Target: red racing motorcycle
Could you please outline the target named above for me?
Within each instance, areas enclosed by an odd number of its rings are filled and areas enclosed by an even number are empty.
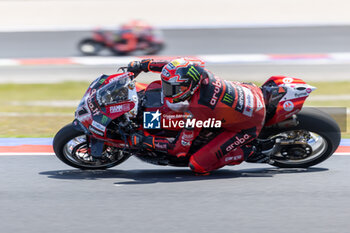
[[[154,29],[150,30],[146,35],[140,36],[130,31],[121,30],[115,33],[114,32],[100,29],[96,29],[93,33],[91,38],[85,38],[81,40],[78,44],[78,49],[83,55],[87,55],[94,56],[98,55],[104,50],[109,50],[112,54],[117,55],[127,55],[133,52],[138,51],[142,51],[145,55],[150,55],[159,53],[164,47],[164,42],[163,37],[161,31]]]
[[[148,163],[159,165],[181,166],[186,167],[189,161],[188,157],[177,158],[161,151],[150,151],[132,147],[130,141],[130,135],[141,130],[146,135],[164,136],[171,138],[177,135],[179,128],[169,128],[147,129],[145,122],[146,113],[160,113],[152,117],[157,118],[161,114],[173,114],[162,101],[161,81],[155,81],[148,85],[136,83],[133,73],[124,71],[110,76],[102,75],[92,82],[88,88],[75,112],[75,120],[61,129],[54,137],[53,146],[56,156],[63,162],[70,166],[81,169],[106,169],[120,164],[132,156]],[[256,147],[256,152],[247,162],[257,163],[263,161],[277,167],[286,168],[306,168],[320,163],[330,157],[340,144],[340,130],[338,124],[326,113],[314,108],[302,108],[305,100],[315,88],[298,79],[284,76],[273,76],[261,86],[264,95],[267,114],[264,127],[258,138],[250,143]],[[218,134],[221,129],[203,128],[200,134],[191,145],[190,154],[194,153]],[[242,101],[237,96],[237,101]]]

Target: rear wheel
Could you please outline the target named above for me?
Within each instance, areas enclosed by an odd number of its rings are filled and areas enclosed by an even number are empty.
[[[267,138],[278,138],[281,142],[280,146],[277,152],[270,157],[274,161],[272,165],[283,168],[306,168],[321,163],[332,155],[339,145],[341,137],[339,126],[329,115],[315,108],[307,108],[298,113],[297,115],[299,123],[297,126],[283,129],[263,131],[260,137]]]
[[[112,51],[113,55],[118,56],[125,56],[129,54],[129,52],[123,52],[118,50],[114,48],[111,48],[111,53]]]
[[[163,48],[164,50],[164,44],[162,43],[151,43],[147,49],[145,51],[146,55],[153,55],[159,53]]]
[[[76,130],[72,124],[68,124],[59,131],[55,136],[53,142],[53,148],[56,155],[61,161],[70,166],[81,169],[88,169],[92,170],[99,169],[106,169],[117,165],[123,162],[130,157],[125,153],[119,153],[118,149],[111,147],[105,146],[102,158],[95,158],[91,156],[88,152],[88,145],[89,141],[87,136],[82,132]]]

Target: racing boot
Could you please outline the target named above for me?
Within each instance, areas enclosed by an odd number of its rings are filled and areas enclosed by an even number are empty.
[[[258,150],[257,149],[255,146],[251,145],[246,145],[242,147],[242,149],[244,153],[244,157],[246,162],[253,163],[267,163],[270,161],[270,157],[262,153]]]

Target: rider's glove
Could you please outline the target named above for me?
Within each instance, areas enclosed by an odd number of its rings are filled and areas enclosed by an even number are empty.
[[[140,67],[143,72],[147,72],[149,71],[149,67],[150,63],[154,60],[152,59],[143,59],[142,61],[141,59]]]
[[[132,146],[139,147],[144,149],[151,150],[155,148],[154,141],[154,137],[150,136],[146,136],[142,133],[135,133],[131,135],[131,138]]]
[[[142,71],[141,69],[141,65],[140,61],[133,61],[129,63],[127,69],[127,71],[132,72],[136,75],[137,75]]]
[[[131,140],[132,146],[136,146],[136,147],[141,145],[143,141],[144,135],[139,133],[135,133],[131,135]]]
[[[140,61],[133,61],[128,64],[128,68],[126,69],[130,72],[134,72],[132,73],[138,74],[143,71],[144,72],[148,72],[149,70],[149,64],[154,60],[150,59],[144,59]]]

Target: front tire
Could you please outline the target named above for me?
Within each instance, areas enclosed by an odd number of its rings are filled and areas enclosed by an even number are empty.
[[[113,155],[109,158],[99,159],[94,158],[88,154],[88,145],[89,141],[87,136],[82,132],[77,130],[72,124],[68,124],[58,131],[53,140],[53,148],[56,155],[61,161],[70,166],[81,169],[98,170],[110,168],[119,164],[120,164],[130,157],[126,154],[120,155]]]
[[[92,56],[98,55],[98,53],[103,49],[104,45],[92,39],[83,39],[78,45],[78,49],[81,53],[85,55]]]
[[[341,135],[339,127],[335,120],[327,114],[315,108],[306,108],[297,114],[297,118],[299,122],[298,126],[281,129],[269,130],[264,130],[259,137],[266,138],[270,138],[279,135],[283,136],[303,133],[309,137],[304,145],[297,145],[297,144],[282,148],[278,153],[273,155],[273,159],[274,161],[272,165],[282,168],[307,168],[320,163],[327,159],[333,154],[340,144]],[[283,154],[294,153],[299,156],[291,156],[286,158]],[[311,150],[310,154],[306,153]]]

